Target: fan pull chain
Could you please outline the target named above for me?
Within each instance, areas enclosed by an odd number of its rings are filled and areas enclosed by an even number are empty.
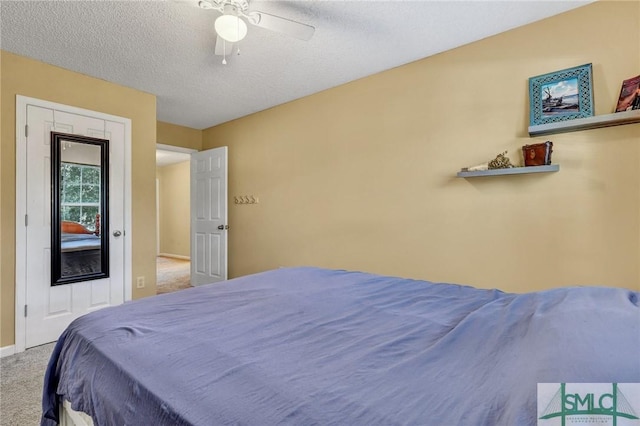
[[[226,41],[227,40],[223,39],[223,59],[222,64],[225,65],[227,64],[226,57]]]
[[[238,18],[236,22],[237,24],[237,35],[239,35],[240,31],[240,18]],[[238,42],[237,53],[238,57],[240,54],[240,47]]]

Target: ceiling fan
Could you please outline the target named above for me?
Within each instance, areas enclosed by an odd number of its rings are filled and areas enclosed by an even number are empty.
[[[200,0],[198,6],[203,9],[212,9],[223,13],[215,20],[215,28],[217,36],[215,48],[215,54],[224,57],[222,64],[226,64],[226,56],[232,52],[236,43],[243,39],[247,34],[248,29],[245,20],[250,24],[307,41],[314,35],[315,27],[278,16],[259,11],[249,10],[248,0]]]

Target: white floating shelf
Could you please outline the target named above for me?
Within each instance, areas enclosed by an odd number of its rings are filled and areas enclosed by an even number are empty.
[[[530,126],[528,130],[530,136],[536,136],[584,130],[636,123],[640,123],[640,110],[632,110],[609,114],[596,116],[540,125]]]
[[[496,169],[476,171],[461,171],[457,173],[457,177],[465,178],[476,177],[506,175],[525,174],[538,173],[555,172],[559,171],[559,164],[552,164],[550,165],[540,166],[518,167],[502,169]]]

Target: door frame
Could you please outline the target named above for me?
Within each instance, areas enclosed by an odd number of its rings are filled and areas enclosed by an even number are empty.
[[[26,191],[27,173],[27,152],[25,131],[27,122],[27,106],[31,105],[78,115],[82,115],[103,120],[121,123],[125,128],[124,143],[124,229],[126,237],[124,241],[124,263],[123,267],[124,301],[132,300],[132,232],[131,221],[132,217],[131,202],[131,120],[126,118],[20,95],[16,95],[16,198],[16,211],[15,222],[16,226],[15,265],[15,353],[24,352],[26,345],[26,322],[24,314],[24,307],[26,303],[26,287],[27,230],[25,224],[27,197]]]
[[[161,195],[159,185],[159,180],[156,172],[156,256],[159,256],[161,254],[160,245],[160,223]],[[194,153],[198,152],[198,150],[189,148],[171,145],[166,144],[156,143],[156,153],[158,150],[163,151],[167,151],[186,154],[190,155]],[[185,260],[189,259],[190,261],[191,255],[187,259],[185,256]],[[158,167],[156,162],[156,169]],[[190,160],[184,160],[189,162]],[[191,183],[189,180],[189,186]]]

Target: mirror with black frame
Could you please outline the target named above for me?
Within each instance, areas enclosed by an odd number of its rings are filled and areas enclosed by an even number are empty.
[[[51,132],[51,143],[52,210],[51,219],[51,286],[109,277],[108,198],[108,140],[69,134]]]

